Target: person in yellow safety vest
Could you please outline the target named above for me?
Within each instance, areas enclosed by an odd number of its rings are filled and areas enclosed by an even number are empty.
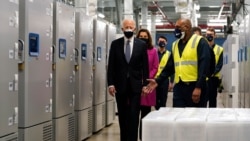
[[[168,96],[168,91],[173,88],[172,78],[169,83],[169,79],[165,79],[156,89],[156,102],[155,109],[157,110],[161,107],[166,107],[167,98]],[[171,51],[166,50],[167,40],[168,39],[164,36],[160,36],[158,39],[158,55],[160,63],[159,62],[158,70],[156,76],[157,77],[159,76],[163,68],[164,68],[168,61],[168,59],[171,53],[169,52]]]
[[[207,84],[206,91],[207,91],[206,93],[206,97],[207,101],[206,99],[207,102],[209,98],[209,89],[208,80],[214,72],[215,68],[215,55],[213,50],[209,45],[210,59],[210,64],[209,68],[210,68],[207,73],[208,73],[207,76],[206,80]],[[201,28],[199,27],[193,27],[192,30],[193,34],[196,34],[202,36]]]
[[[148,79],[149,82],[148,85],[143,87],[142,91],[146,94],[150,92],[155,89],[158,85],[162,83],[163,80],[168,79],[168,77],[175,73],[175,79],[174,77],[175,84],[173,92],[173,107],[206,107],[206,79],[207,71],[210,61],[209,46],[207,41],[201,36],[192,33],[192,29],[191,20],[182,18],[176,21],[174,34],[177,39],[172,46],[172,52],[166,65],[159,76],[154,79]]]
[[[199,27],[192,27],[192,31],[194,35],[195,34],[202,36],[201,28]]]
[[[210,46],[214,52],[215,56],[215,68],[214,72],[208,81],[208,88],[209,96],[208,94],[209,107],[217,107],[217,88],[218,88],[220,84],[220,79],[219,81],[220,76],[220,72],[223,66],[223,48],[220,46],[216,44],[215,45],[214,39],[216,38],[216,34],[214,28],[208,28],[206,32],[206,37],[208,41]]]

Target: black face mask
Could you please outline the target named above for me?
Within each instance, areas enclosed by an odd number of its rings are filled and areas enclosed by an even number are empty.
[[[149,43],[149,39],[143,38],[139,38],[142,40],[147,44]]]
[[[184,37],[183,33],[184,34],[185,33],[180,30],[181,29],[175,28],[174,33],[175,37],[179,39],[185,38]]]
[[[158,45],[160,46],[158,47],[164,48],[165,46],[165,42],[161,41],[160,41]]]
[[[207,35],[206,38],[209,42],[213,41],[213,36],[209,35]]]
[[[133,35],[133,31],[129,30],[128,31],[124,31],[125,38],[126,36],[128,39],[132,37]]]

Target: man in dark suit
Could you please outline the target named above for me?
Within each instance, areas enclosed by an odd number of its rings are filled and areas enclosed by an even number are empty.
[[[115,96],[117,104],[120,129],[120,141],[137,141],[138,135],[139,114],[140,108],[140,99],[142,91],[142,87],[146,85],[146,80],[149,76],[148,66],[147,47],[145,43],[141,39],[134,38],[133,34],[136,28],[135,25],[135,21],[131,19],[125,19],[122,24],[122,30],[124,33],[124,37],[114,40],[111,44],[109,56],[107,77],[108,79],[108,87],[110,95]]]

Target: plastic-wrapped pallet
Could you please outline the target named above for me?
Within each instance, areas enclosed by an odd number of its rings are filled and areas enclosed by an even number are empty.
[[[206,131],[207,133],[207,141],[238,141],[237,126],[237,121],[236,114],[234,109],[218,108],[213,108],[215,109],[210,109],[209,113],[207,117]]]
[[[184,112],[181,114],[177,116],[175,126],[175,141],[206,141],[206,130],[205,132],[206,126],[206,119],[209,109],[205,108],[186,108]]]
[[[182,108],[162,108],[158,111],[154,111],[148,114],[142,121],[142,140],[145,141],[174,141],[174,124],[175,119],[179,113],[180,114],[184,109]]]
[[[249,134],[250,128],[250,109],[235,109],[236,115],[236,117],[238,121],[238,140],[236,141],[249,141],[250,137],[250,132]]]

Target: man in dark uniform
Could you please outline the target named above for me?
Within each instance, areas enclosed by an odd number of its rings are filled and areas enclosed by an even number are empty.
[[[175,25],[175,30],[174,34],[179,39],[173,43],[171,54],[169,60],[167,64],[160,75],[160,76],[155,79],[149,79],[149,84],[145,87],[143,87],[143,92],[146,93],[150,92],[157,87],[157,85],[161,83],[170,76],[175,73],[175,84],[173,98],[173,107],[206,107],[206,80],[207,70],[209,66],[210,57],[208,43],[203,37],[192,33],[192,27],[191,23],[189,19],[179,19]]]
[[[214,28],[208,28],[206,32],[206,37],[212,50],[213,50],[215,57],[215,69],[208,81],[208,85],[209,99],[209,107],[217,107],[217,88],[219,87],[220,83],[220,72],[223,66],[223,48],[220,46],[216,44],[215,44],[214,40],[216,36]]]

